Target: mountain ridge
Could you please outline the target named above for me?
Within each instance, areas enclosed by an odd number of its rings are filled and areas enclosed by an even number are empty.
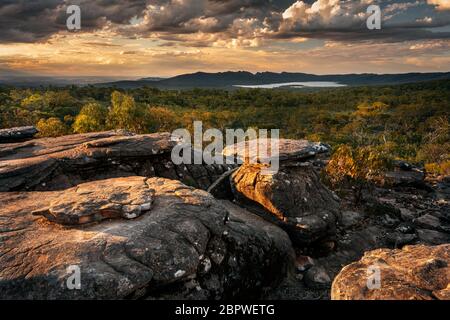
[[[304,82],[333,82],[349,86],[362,85],[379,85],[411,83],[435,80],[439,80],[450,79],[450,72],[445,72],[423,73],[415,72],[399,74],[375,74],[371,73],[318,75],[305,73],[276,72],[261,72],[253,73],[246,71],[229,71],[214,73],[200,72],[177,75],[173,77],[156,81],[150,81],[143,79],[127,81],[120,81],[96,84],[96,86],[114,86],[122,88],[135,88],[147,85],[163,89],[179,89],[202,88],[232,88],[239,85],[265,85],[277,83]]]
[[[396,74],[357,73],[320,75],[296,72],[273,72],[267,71],[254,73],[247,71],[240,71],[208,72],[198,71],[198,72],[182,74],[167,78],[149,76],[138,79],[120,79],[116,77],[57,77],[26,75],[3,75],[0,79],[0,86],[36,87],[43,86],[92,85],[98,87],[115,87],[125,89],[132,89],[147,86],[162,89],[182,89],[205,88],[232,89],[238,86],[257,86],[275,84],[283,84],[299,82],[328,82],[348,86],[362,86],[387,85],[413,83],[437,80],[450,80],[450,72],[433,72],[427,73],[415,72]]]

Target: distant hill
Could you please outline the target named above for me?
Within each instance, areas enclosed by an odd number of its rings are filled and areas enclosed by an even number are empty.
[[[97,77],[93,76],[89,77],[63,77],[41,76],[37,76],[33,74],[25,75],[17,74],[9,75],[4,75],[0,74],[0,86],[30,87],[51,86],[60,87],[68,86],[73,85],[81,86],[91,84],[119,81],[121,78],[113,77]],[[160,78],[157,80],[161,80]]]
[[[442,73],[416,73],[394,74],[352,74],[330,75],[318,75],[302,73],[292,73],[284,72],[278,73],[268,72],[252,73],[244,71],[210,73],[200,72],[189,74],[184,74],[169,78],[150,77],[134,80],[125,80],[115,77],[60,77],[38,76],[31,74],[11,74],[4,72],[0,73],[0,86],[35,87],[43,86],[92,85],[99,87],[113,87],[129,89],[146,86],[164,89],[220,88],[225,89],[232,89],[238,86],[257,86],[273,84],[281,84],[285,87],[297,88],[301,86],[294,83],[311,82],[315,83],[324,82],[348,86],[377,85],[384,85],[414,83],[435,80],[450,80],[450,72]]]
[[[148,86],[166,89],[214,88],[232,88],[239,85],[264,85],[278,83],[309,82],[332,82],[348,86],[371,85],[401,84],[437,80],[450,79],[450,72],[442,73],[416,73],[394,74],[355,74],[333,75],[318,75],[302,73],[287,73],[289,72],[275,73],[271,72],[253,73],[242,71],[237,72],[230,72],[210,73],[200,72],[189,74],[185,74],[165,79],[159,80],[154,78],[129,81],[121,81],[96,84],[96,86],[106,87],[113,86],[121,88],[135,88],[144,86]]]

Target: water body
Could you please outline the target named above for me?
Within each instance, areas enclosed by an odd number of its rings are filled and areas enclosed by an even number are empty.
[[[234,87],[247,88],[253,88],[270,89],[283,87],[302,88],[308,87],[315,88],[339,87],[343,87],[348,86],[344,84],[340,84],[336,82],[326,82],[316,81],[312,81],[310,82],[294,82],[282,83],[278,83],[259,85],[234,85]]]

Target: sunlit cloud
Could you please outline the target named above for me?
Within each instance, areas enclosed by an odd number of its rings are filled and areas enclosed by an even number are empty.
[[[439,10],[450,10],[450,0],[427,0],[428,3],[437,6]]]
[[[46,0],[37,2],[4,0],[0,4],[0,67],[14,70],[53,75],[144,76],[169,76],[184,72],[236,70],[263,71],[293,71],[317,73],[448,71],[450,31],[450,0],[382,1],[360,1],[318,0],[314,1],[262,0],[233,0],[223,1],[201,0],[132,0],[111,5],[108,1],[92,0],[73,1],[82,7],[82,30],[70,33],[65,27],[66,1]],[[377,32],[370,32],[365,24],[367,6],[373,2],[381,4],[383,11],[383,28]]]

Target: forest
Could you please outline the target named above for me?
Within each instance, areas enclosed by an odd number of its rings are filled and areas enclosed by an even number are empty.
[[[404,160],[424,166],[430,173],[450,175],[450,79],[411,84],[336,88],[309,92],[278,89],[250,89],[228,90],[215,89],[163,90],[147,87],[125,90],[113,87],[105,88],[93,86],[44,87],[31,89],[0,87],[0,128],[34,125],[38,128],[40,137],[51,137],[75,133],[82,133],[115,129],[125,129],[138,133],[147,133],[185,128],[192,129],[193,121],[202,120],[205,128],[217,128],[221,130],[231,128],[280,129],[280,135],[285,138],[306,139],[328,143],[336,150],[343,146],[357,153],[362,150],[390,159]]]

